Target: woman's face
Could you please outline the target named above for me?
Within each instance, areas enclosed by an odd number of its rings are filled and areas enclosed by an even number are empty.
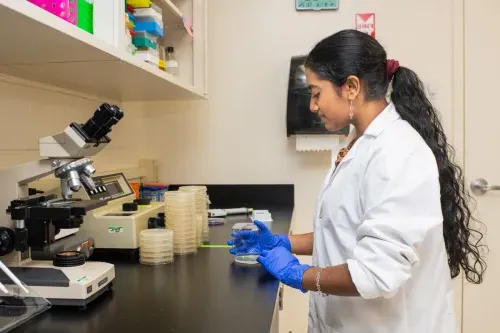
[[[336,89],[334,85],[329,81],[325,80],[320,80],[314,72],[306,68],[306,78],[311,92],[310,111],[319,115],[326,129],[333,131],[342,129],[350,123],[348,93],[343,87]]]

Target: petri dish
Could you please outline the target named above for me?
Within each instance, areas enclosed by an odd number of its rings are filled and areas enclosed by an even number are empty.
[[[260,256],[258,255],[237,255],[234,257],[234,261],[239,264],[250,265],[259,265],[257,258]]]
[[[259,253],[255,253],[255,250],[251,250],[250,252],[240,253],[235,253],[234,258],[235,263],[246,265],[259,265],[257,258],[259,257]],[[259,229],[252,223],[236,223],[232,228],[233,232],[237,232],[243,230],[258,231]],[[244,243],[244,240],[240,238],[241,242]]]

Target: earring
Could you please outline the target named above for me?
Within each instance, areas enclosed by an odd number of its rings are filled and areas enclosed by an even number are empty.
[[[350,110],[349,115],[351,121],[353,118],[354,113],[353,110],[352,99],[350,102]]]

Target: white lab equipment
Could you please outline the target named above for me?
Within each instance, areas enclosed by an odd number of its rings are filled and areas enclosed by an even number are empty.
[[[85,218],[85,222],[80,228],[80,234],[83,236],[93,237],[96,244],[96,252],[114,252],[119,251],[124,253],[129,252],[132,256],[139,248],[139,235],[142,230],[148,229],[148,223],[152,219],[156,219],[163,215],[165,211],[165,204],[162,202],[151,202],[145,199],[146,205],[141,205],[141,200],[135,200],[136,196],[132,188],[123,173],[115,173],[92,178],[96,186],[95,191],[84,187],[74,195],[83,200],[98,200],[106,202],[105,206],[93,210],[88,213]]]
[[[311,292],[308,333],[359,332],[382,333],[404,332],[409,333],[456,333],[453,292],[443,235],[438,170],[434,155],[418,133],[406,122],[401,119],[392,103],[385,110],[374,120],[335,169],[334,161],[320,192],[314,223],[314,244],[312,265],[322,267],[333,266],[347,263],[353,281],[361,297],[322,296]],[[356,133],[352,132],[348,142],[355,138]],[[436,310],[422,312],[430,307]]]
[[[255,221],[255,220],[263,222],[272,222],[273,220],[271,214],[268,210],[254,210],[252,213],[252,220]]]
[[[0,194],[0,206],[6,211],[0,218],[0,254],[2,261],[8,265],[8,270],[1,264],[0,282],[9,290],[9,295],[3,297],[0,307],[8,307],[0,313],[0,330],[16,326],[47,308],[44,298],[55,305],[70,305],[83,307],[109,289],[115,277],[114,265],[102,262],[85,262],[93,249],[94,242],[92,238],[83,239],[75,235],[70,235],[62,239],[56,238],[61,229],[76,229],[84,223],[84,216],[93,209],[104,206],[105,202],[97,200],[79,200],[72,196],[84,186],[90,189],[96,189],[91,177],[95,172],[90,157],[101,151],[111,140],[107,135],[111,129],[123,116],[123,111],[115,105],[102,104],[85,124],[71,123],[62,133],[40,139],[39,148],[42,159],[0,171],[0,183],[2,187]],[[61,199],[54,194],[43,194],[29,195],[28,184],[49,175],[53,175],[61,181]],[[20,316],[14,321],[10,318],[5,320],[2,316],[9,313],[9,299],[21,294],[30,308],[26,315]],[[24,286],[20,286],[22,280]]]

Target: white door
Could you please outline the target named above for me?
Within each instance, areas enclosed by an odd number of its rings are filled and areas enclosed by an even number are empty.
[[[500,72],[500,40],[497,27],[498,15],[500,11],[500,2],[493,0],[465,0],[465,116],[464,120],[465,132],[465,166],[466,184],[469,188],[471,180],[484,177],[491,185],[500,185],[500,152],[497,148],[500,144],[500,109],[497,102]],[[480,286],[464,282],[463,303],[463,333],[496,333],[500,331],[498,324],[500,309],[500,191],[490,191],[485,194],[473,196],[477,203],[478,218],[486,225],[486,242],[489,248],[487,259],[488,266],[484,281]]]

